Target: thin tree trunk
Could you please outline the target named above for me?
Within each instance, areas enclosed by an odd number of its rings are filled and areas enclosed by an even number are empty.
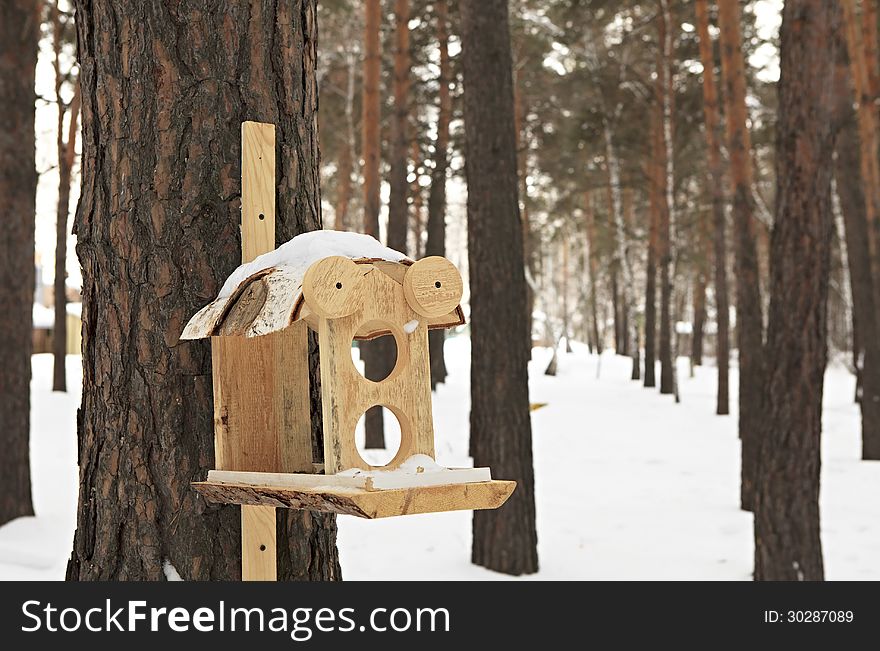
[[[527,290],[526,314],[529,325],[527,335],[527,344],[530,361],[532,357],[532,336],[534,325],[533,317],[536,298],[536,293],[529,279],[535,276],[534,261],[534,246],[530,220],[528,189],[528,151],[527,134],[525,128],[525,117],[527,112],[526,99],[522,91],[522,83],[521,79],[522,67],[516,67],[514,77],[514,101],[518,175],[520,197],[523,240],[524,265],[527,273]]]
[[[587,265],[589,289],[589,319],[591,323],[593,341],[597,355],[602,355],[603,347],[599,327],[597,289],[598,271],[599,263],[596,248],[597,237],[596,233],[595,216],[592,201],[592,194],[586,191],[584,199],[584,209],[586,221],[586,237],[588,249],[587,253],[588,261]]]
[[[339,185],[335,215],[335,229],[342,231],[350,230],[349,223],[349,211],[352,194],[352,178],[358,176],[355,172],[355,161],[357,157],[355,139],[354,113],[356,65],[356,58],[352,52],[347,52],[347,59],[346,102],[345,107],[346,129],[346,144],[341,151],[338,171]]]
[[[365,0],[364,60],[362,114],[362,138],[364,193],[364,232],[379,240],[380,236],[379,216],[380,212],[380,180],[379,175],[381,143],[380,118],[381,110],[380,84],[381,70],[381,47],[380,32],[382,12],[381,0]],[[359,342],[359,352],[364,364],[365,378],[378,381],[387,376],[388,359],[390,355],[388,337],[382,337],[368,342]],[[383,410],[377,406],[367,410],[365,417],[365,448],[384,449],[384,435]]]
[[[622,330],[622,318],[620,306],[620,292],[618,284],[618,272],[616,266],[612,260],[610,267],[610,289],[614,328],[614,332],[615,354],[620,355],[624,354],[623,350],[625,345]]]
[[[835,97],[837,101],[835,123],[840,129],[837,142],[835,170],[836,186],[843,223],[852,298],[852,315],[853,353],[862,422],[862,459],[880,459],[880,362],[880,340],[878,336],[868,237],[868,228],[859,153],[859,139],[849,80],[850,74],[845,43],[838,42]]]
[[[391,124],[391,142],[389,214],[386,244],[391,248],[407,253],[407,235],[408,213],[407,199],[408,191],[408,150],[410,141],[408,133],[410,72],[409,27],[410,6],[408,0],[395,0],[394,5],[395,27],[395,42],[393,83],[394,109]]]
[[[639,379],[639,352],[637,326],[634,307],[634,276],[628,254],[627,233],[621,187],[620,165],[610,126],[606,119],[603,124],[603,131],[611,204],[611,210],[614,223],[615,243],[615,262],[622,271],[623,285],[619,298],[622,317],[621,330],[624,352],[632,354],[633,362],[631,379]]]
[[[726,219],[724,205],[723,178],[723,167],[721,155],[721,136],[718,97],[715,81],[715,64],[711,39],[709,32],[708,0],[697,0],[695,7],[701,59],[703,66],[703,108],[709,165],[708,174],[712,205],[714,260],[714,289],[716,313],[716,356],[718,373],[716,414],[729,415],[729,313],[727,267]]]
[[[755,580],[824,580],[819,514],[820,453],[823,383],[827,352],[827,299],[833,224],[830,193],[834,144],[833,112],[834,34],[839,18],[839,5],[821,0],[788,0],[784,6],[781,30],[779,104],[776,147],[777,211],[772,241],[770,303],[767,355],[767,380],[764,390],[768,397],[755,503]]]
[[[464,0],[460,3],[468,196],[468,246],[471,299],[472,361],[471,370],[471,431],[474,465],[492,467],[497,476],[517,480],[517,489],[502,509],[474,512],[472,561],[493,570],[516,575],[536,572],[538,567],[531,432],[528,390],[528,353],[526,343],[526,285],[523,266],[523,247],[517,188],[516,145],[508,6],[507,0]]]
[[[448,0],[438,0],[435,5],[437,25],[437,38],[440,55],[440,65],[437,131],[434,150],[434,166],[431,177],[431,186],[428,201],[428,210],[426,256],[445,256],[446,224],[446,188],[448,164],[449,131],[452,109],[452,101],[450,87],[452,77],[448,46]],[[444,353],[445,330],[441,329],[429,331],[429,350],[431,362],[431,378],[432,390],[439,383],[444,383],[447,376]]]
[[[694,315],[691,342],[691,361],[694,366],[701,366],[703,362],[702,356],[703,352],[703,345],[704,331],[706,316],[706,277],[703,269],[697,269],[694,280],[693,289],[693,307]]]
[[[77,251],[83,271],[84,382],[79,424],[80,493],[74,547],[66,572],[69,580],[163,580],[168,563],[186,580],[240,578],[240,520],[238,507],[207,505],[189,485],[213,466],[210,350],[207,342],[177,342],[185,320],[215,295],[224,278],[239,264],[240,183],[240,123],[248,118],[277,124],[277,232],[279,241],[321,227],[317,132],[316,0],[297,0],[267,7],[232,1],[223,12],[204,12],[202,3],[179,2],[174,7],[133,1],[77,0],[76,10],[83,103],[82,193],[76,216]],[[322,580],[340,578],[334,515],[279,509],[279,578]],[[320,389],[314,377],[312,401]]]
[[[31,494],[29,452],[32,319],[35,279],[34,253],[35,203],[37,176],[35,165],[35,74],[40,28],[40,2],[33,0],[15,0],[0,5],[0,96],[3,102],[0,120],[0,219],[5,233],[0,240],[0,422],[2,426],[0,464],[0,525],[18,517],[33,514]]]
[[[61,94],[64,78],[61,68],[61,53],[63,37],[60,11],[56,0],[51,9],[53,32],[53,65],[55,77],[55,94],[57,105],[57,118],[56,137],[59,178],[58,199],[56,209],[56,230],[54,296],[54,322],[52,343],[53,349],[53,391],[66,391],[67,318],[66,273],[68,224],[71,176],[75,157],[75,147],[80,107],[80,84],[75,83],[74,95],[69,106],[62,99]],[[66,141],[64,131],[64,119],[69,110],[70,117]]]
[[[61,107],[63,103],[57,94],[59,104],[58,137],[58,153],[59,187],[56,215],[56,234],[55,257],[53,349],[53,391],[66,391],[67,319],[66,273],[68,226],[68,218],[70,210],[70,190],[72,170],[75,160],[75,148],[80,108],[80,91],[78,82],[69,109],[69,123],[66,141],[63,136],[63,124],[64,114],[68,112]]]
[[[763,417],[762,406],[763,378],[763,320],[752,189],[751,141],[747,123],[747,111],[745,101],[744,57],[742,47],[739,0],[719,0],[719,21],[727,132],[727,142],[730,158],[730,173],[732,185],[734,230],[735,234],[737,325],[736,331],[739,360],[739,432],[742,443],[742,464],[741,507],[745,510],[752,510],[757,453],[760,443],[757,439]]]
[[[872,96],[872,74],[877,62],[869,62],[865,52],[874,50],[870,44],[865,47],[852,0],[844,0],[842,4],[846,45],[850,64],[850,77],[855,97],[859,147],[859,170],[864,198],[864,217],[867,233],[869,267],[852,275],[855,293],[855,282],[862,288],[867,276],[871,294],[869,313],[859,323],[859,343],[865,347],[862,378],[862,401],[863,445],[862,455],[864,459],[880,459],[880,341],[877,336],[880,325],[880,233],[880,162],[877,151],[880,143],[876,108]],[[852,206],[843,205],[851,200],[851,192],[841,197],[844,216],[856,221]],[[860,245],[856,244],[852,251],[854,261],[858,263],[861,259]],[[844,129],[843,141],[851,146],[851,135]],[[852,223],[853,237],[861,230],[861,224]],[[841,188],[847,188],[855,179],[849,179]],[[853,154],[851,150],[843,153],[844,158]],[[863,305],[868,305],[861,296]],[[850,230],[848,221],[847,238]],[[867,16],[862,16],[863,23]]]
[[[413,242],[412,255],[414,259],[420,259],[423,255],[422,237],[424,228],[423,209],[423,196],[420,181],[420,174],[419,170],[421,159],[421,153],[418,139],[414,137],[411,143],[411,155],[415,172],[413,181],[410,186],[409,192],[412,197],[412,206],[411,227],[413,238]]]
[[[660,394],[671,394],[675,392],[675,371],[672,346],[672,323],[671,306],[673,286],[673,271],[675,223],[674,179],[673,106],[673,86],[672,69],[673,63],[672,30],[673,25],[668,0],[661,0],[660,40],[662,48],[658,81],[662,88],[661,92],[663,116],[662,121],[663,153],[663,173],[662,184],[664,205],[661,214],[659,243],[660,247],[659,259],[661,304],[660,309],[660,333],[659,354],[661,365]]]
[[[663,170],[662,161],[663,152],[662,127],[662,111],[658,102],[653,106],[651,125],[651,156],[646,165],[649,189],[649,235],[646,270],[645,313],[645,366],[644,387],[649,388],[656,387],[656,321],[657,317],[656,302],[657,261],[659,252],[660,225],[662,220],[663,203],[661,199]]]

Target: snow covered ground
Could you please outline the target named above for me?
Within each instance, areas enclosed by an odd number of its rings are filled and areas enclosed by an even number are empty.
[[[532,364],[531,399],[549,405],[533,413],[540,565],[539,579],[750,579],[752,564],[751,516],[739,510],[739,449],[734,416],[714,416],[715,368],[697,368],[695,378],[689,378],[686,359],[679,364],[682,404],[628,380],[629,360],[605,353],[600,360],[576,344],[574,354],[560,354],[558,376],[543,376],[550,351],[536,349]],[[0,528],[0,579],[62,579],[72,537],[76,496],[75,415],[79,396],[50,393],[51,356],[34,356],[32,459],[36,518],[22,518]],[[852,401],[855,380],[842,366],[832,365],[826,376],[821,508],[826,570],[828,579],[880,579],[880,463],[859,461],[859,413]],[[339,545],[345,579],[492,579],[507,578],[470,564],[470,512],[456,512],[371,521],[339,517]],[[449,466],[467,463],[469,341],[463,336],[447,341],[449,384],[440,386],[434,402],[438,461]],[[79,359],[69,359],[70,387],[79,386]]]

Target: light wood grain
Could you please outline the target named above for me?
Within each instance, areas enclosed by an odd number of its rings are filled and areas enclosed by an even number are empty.
[[[411,308],[423,317],[441,317],[456,308],[463,294],[463,283],[459,272],[448,259],[438,256],[431,256],[417,261],[407,269],[402,283],[405,297]]]
[[[276,544],[276,510],[274,506],[256,505],[241,505],[242,560],[241,567],[243,581],[277,581]]]
[[[356,448],[354,434],[356,424],[360,417],[370,406],[381,405],[386,407],[399,419],[401,432],[400,449],[387,467],[394,468],[411,456],[419,453],[434,457],[434,440],[431,404],[426,320],[411,309],[404,297],[402,286],[385,273],[373,272],[363,276],[361,307],[353,314],[340,318],[320,319],[319,330],[324,428],[325,471],[330,475],[351,468],[372,468],[360,456]],[[383,322],[397,343],[397,363],[388,378],[379,383],[366,380],[355,368],[351,359],[351,341],[362,325],[371,322]],[[410,333],[404,330],[405,324],[416,324]]]
[[[358,265],[349,258],[341,256],[331,256],[313,263],[306,272],[302,285],[303,297],[312,312],[323,318],[337,318],[351,314],[359,308],[364,298],[362,290],[364,275],[376,270],[370,265]]]
[[[491,480],[491,473],[489,467],[448,469],[439,472],[403,473],[376,471],[365,471],[357,476],[345,475],[324,475],[293,473],[275,473],[228,471],[215,470],[209,471],[208,481],[213,483],[236,484],[311,490],[322,487],[335,487],[358,488],[369,491],[442,485],[485,482]]]
[[[371,519],[435,512],[461,510],[495,509],[503,505],[515,488],[517,482],[493,480],[486,482],[375,491],[367,491],[355,488],[333,488],[308,490],[237,484],[199,482],[192,485],[209,501],[219,503],[234,503],[337,513]]]
[[[242,148],[242,216],[241,220],[242,262],[246,264],[258,256],[275,248],[275,125],[245,121],[241,125]]]

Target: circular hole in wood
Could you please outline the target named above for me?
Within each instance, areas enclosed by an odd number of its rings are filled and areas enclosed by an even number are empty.
[[[258,215],[258,219],[260,220],[264,220],[265,219],[265,215],[261,213],[261,214]]]
[[[266,546],[261,544],[259,548],[261,552],[266,550]]]
[[[352,357],[355,367],[362,376],[371,381],[380,382],[386,379],[392,372],[397,364],[398,352],[397,339],[392,335],[386,335],[367,341],[354,341],[352,348]]]
[[[441,288],[442,284],[440,281],[436,281],[435,284],[435,288]]]
[[[401,442],[401,428],[400,423],[394,413],[388,408],[377,405],[370,408],[360,417],[355,430],[355,441],[358,453],[365,462],[371,466],[380,467],[385,466],[393,460],[400,448]],[[367,420],[370,420],[370,428],[377,428],[380,421],[384,438],[384,447],[376,447],[378,442],[374,440],[366,441]]]
[[[340,282],[336,282],[335,286],[337,290],[341,290],[343,286],[344,285]]]

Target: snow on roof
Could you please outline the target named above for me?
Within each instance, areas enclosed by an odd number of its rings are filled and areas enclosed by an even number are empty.
[[[371,236],[350,232],[328,231],[314,231],[299,235],[276,249],[240,266],[227,278],[217,298],[192,317],[181,335],[181,339],[195,339],[218,335],[260,336],[284,329],[296,320],[302,317],[302,282],[306,272],[313,263],[326,257],[343,256],[364,264],[386,262],[409,266],[413,262],[402,253],[384,246]],[[429,321],[429,328],[451,327],[465,323],[460,306],[448,315]],[[227,318],[240,303],[248,303],[245,322],[237,318]],[[360,340],[388,333],[369,330],[357,335]]]
[[[311,264],[323,258],[334,256],[345,256],[353,259],[372,258],[401,262],[408,259],[405,254],[385,246],[371,236],[358,233],[327,230],[322,230],[300,234],[274,250],[259,256],[251,262],[239,266],[226,280],[217,298],[229,297],[243,281],[258,272],[270,268],[284,268],[302,277]]]

